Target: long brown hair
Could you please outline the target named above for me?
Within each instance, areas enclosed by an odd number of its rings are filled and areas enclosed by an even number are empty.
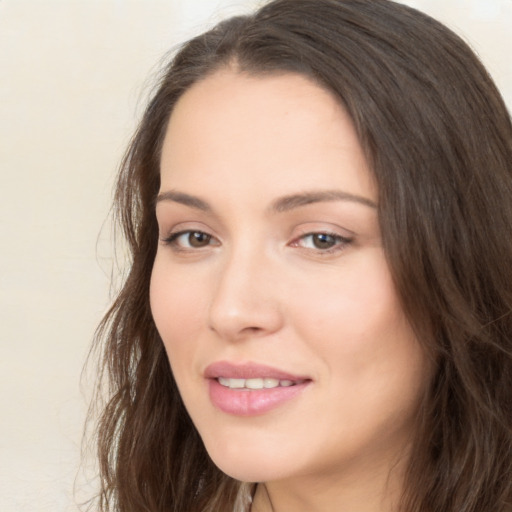
[[[248,487],[224,475],[213,465],[183,405],[151,315],[149,303],[149,282],[158,239],[153,202],[159,188],[159,160],[163,136],[174,105],[188,87],[226,65],[254,75],[288,72],[302,73],[333,92],[351,115],[378,185],[380,224],[389,267],[406,314],[436,369],[418,418],[417,436],[409,464],[401,509],[408,512],[501,512],[512,502],[512,127],[505,104],[484,67],[461,39],[439,23],[414,9],[386,0],[274,0],[250,16],[232,18],[185,44],[166,68],[122,163],[116,190],[115,211],[131,252],[131,268],[121,291],[97,332],[97,344],[102,346],[101,374],[107,381],[109,395],[98,424],[97,436],[102,486],[98,501],[100,511],[215,512],[232,510]]]

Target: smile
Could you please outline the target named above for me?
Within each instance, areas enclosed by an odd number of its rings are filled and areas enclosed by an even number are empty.
[[[313,382],[310,377],[294,375],[282,370],[268,366],[254,363],[236,364],[226,361],[219,361],[208,366],[204,372],[204,376],[208,383],[209,397],[213,406],[223,412],[235,416],[255,416],[264,414],[293,402]]]
[[[220,377],[216,380],[223,386],[231,389],[250,390],[272,389],[279,387],[290,387],[304,382],[302,379],[296,382],[286,379],[281,380],[273,378],[251,378],[247,379],[239,378],[230,378]]]

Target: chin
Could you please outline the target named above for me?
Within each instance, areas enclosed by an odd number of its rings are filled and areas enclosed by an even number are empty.
[[[261,482],[277,480],[290,475],[288,474],[293,468],[283,468],[272,454],[265,450],[258,450],[257,457],[253,446],[248,449],[241,449],[234,445],[222,446],[218,444],[212,449],[206,444],[207,452],[215,465],[223,472],[227,475],[237,480],[244,482]],[[287,457],[289,464],[295,460],[291,457]]]

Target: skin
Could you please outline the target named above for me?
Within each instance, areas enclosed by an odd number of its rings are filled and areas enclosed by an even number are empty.
[[[415,415],[428,378],[427,360],[405,317],[395,290],[381,244],[377,208],[377,191],[349,115],[332,94],[298,74],[255,77],[226,68],[197,83],[180,98],[170,119],[162,151],[160,199],[156,207],[160,236],[151,282],[151,308],[182,397],[213,461],[226,473],[242,481],[260,482],[252,508],[253,512],[282,511],[362,512],[395,510],[414,427]],[[311,380],[295,398],[261,415],[245,417],[222,412],[210,401],[204,369],[215,361],[265,364]],[[287,196],[320,191],[342,192],[346,197],[313,197],[309,203],[289,202],[276,209],[276,202]]]

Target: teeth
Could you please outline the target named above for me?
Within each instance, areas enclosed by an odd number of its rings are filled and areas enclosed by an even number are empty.
[[[263,387],[269,389],[267,388],[272,388],[277,387],[280,385],[280,381],[277,379],[270,378],[266,378],[264,379],[263,380]]]
[[[238,389],[240,388],[244,388],[245,386],[245,379],[229,379],[229,387]]]
[[[294,385],[294,382],[290,380],[280,380],[272,378],[254,378],[248,379],[228,378],[220,377],[216,380],[223,386],[233,389],[253,389],[251,390],[267,389],[279,387],[288,387]]]
[[[247,379],[245,382],[245,387],[249,389],[263,389],[264,387],[264,380],[259,378],[253,378],[251,379]]]

